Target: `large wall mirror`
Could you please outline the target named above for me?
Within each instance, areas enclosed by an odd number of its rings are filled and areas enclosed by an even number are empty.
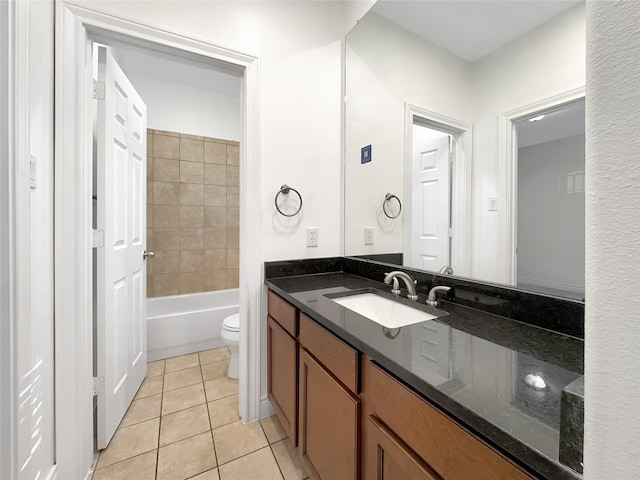
[[[565,297],[584,299],[584,96],[585,74],[585,9],[582,1],[425,1],[379,0],[346,37],[345,184],[345,255],[354,256],[401,253],[403,266],[475,279]]]

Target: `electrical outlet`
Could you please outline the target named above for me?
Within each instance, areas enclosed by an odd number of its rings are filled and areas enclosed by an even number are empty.
[[[488,210],[491,211],[496,211],[498,210],[497,205],[497,197],[489,197],[488,206]]]
[[[317,247],[318,245],[318,229],[314,227],[310,227],[306,229],[306,243],[307,247]]]
[[[374,243],[374,229],[370,227],[365,227],[364,232],[364,244],[367,245],[373,245]]]

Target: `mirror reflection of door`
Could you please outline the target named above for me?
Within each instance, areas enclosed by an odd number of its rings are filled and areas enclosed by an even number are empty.
[[[411,266],[431,271],[437,271],[450,264],[450,228],[451,224],[450,201],[451,184],[450,165],[450,157],[452,153],[452,138],[450,134],[426,126],[415,120],[412,129],[412,164],[411,213]]]
[[[550,110],[538,112],[516,122],[517,150],[517,243],[516,256],[517,286],[524,289],[566,297],[584,299],[585,210],[585,120],[584,99]]]

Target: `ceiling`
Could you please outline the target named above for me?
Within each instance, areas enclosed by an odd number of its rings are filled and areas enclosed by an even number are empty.
[[[474,1],[462,0],[378,0],[371,10],[378,15],[451,52],[470,62],[474,62],[535,28],[583,0],[478,0]]]

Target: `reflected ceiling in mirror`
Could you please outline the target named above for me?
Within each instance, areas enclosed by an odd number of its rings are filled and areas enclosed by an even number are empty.
[[[450,265],[455,275],[496,283],[516,285],[515,256],[516,167],[509,163],[508,149],[517,149],[515,128],[508,114],[520,110],[548,109],[579,97],[585,83],[585,11],[583,2],[496,1],[378,1],[346,38],[345,187],[345,254],[350,255],[403,254],[403,265],[435,272]],[[453,163],[429,164],[432,148],[416,149],[411,132],[417,123],[450,136]],[[427,255],[418,262],[411,260],[412,231],[421,231],[424,236],[451,238],[447,253]],[[431,168],[447,169],[447,176],[421,186],[424,208],[416,208],[415,173],[416,158]],[[447,229],[434,228],[433,218],[441,203],[440,186],[448,186],[449,208],[442,214],[450,219]],[[397,196],[402,203],[402,214],[393,220],[384,214],[384,200],[389,193]],[[364,148],[369,146],[367,162],[362,159]]]

